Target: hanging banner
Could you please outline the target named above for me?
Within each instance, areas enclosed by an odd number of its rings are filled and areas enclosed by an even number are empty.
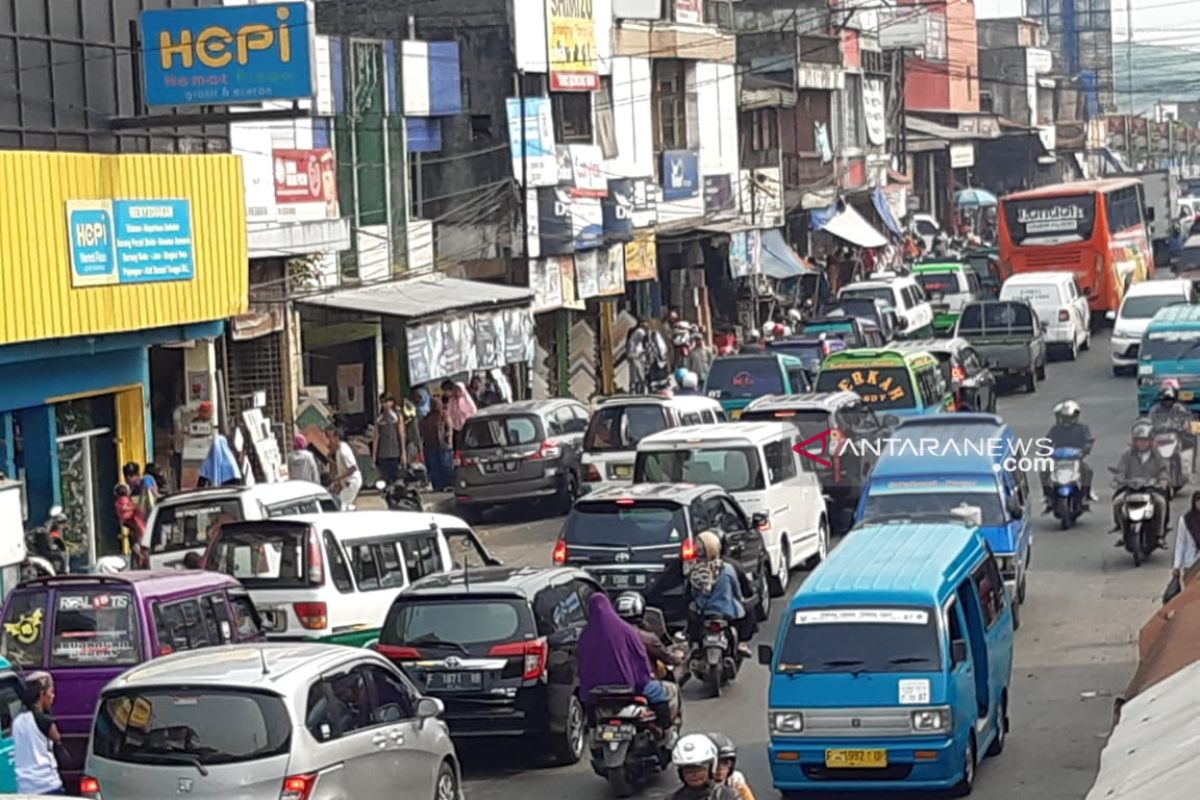
[[[637,231],[634,240],[625,245],[625,279],[627,283],[644,280],[658,280],[657,265],[656,239],[654,231]]]
[[[502,366],[505,362],[504,329],[504,322],[501,312],[491,312],[489,313],[474,313],[473,318],[475,361],[478,369],[489,369]]]
[[[600,247],[604,244],[603,213],[600,198],[572,198],[570,205],[570,214],[575,252]]]
[[[562,307],[575,310],[583,310],[587,307],[578,295],[575,261],[573,257],[561,256],[551,260],[557,260],[561,275],[562,294],[563,300]]]
[[[745,277],[750,274],[750,266],[747,236],[745,232],[735,232],[730,234],[729,259],[730,276],[734,279]]]
[[[625,294],[625,245],[618,244],[601,251],[600,266],[598,278],[598,289],[599,296],[611,296]]]
[[[545,97],[506,98],[510,144],[514,178],[519,182],[526,178],[528,187],[554,186],[558,184],[557,160],[550,99]],[[522,127],[524,131],[524,149],[522,152]],[[524,103],[524,114],[520,111]]]
[[[473,318],[469,316],[444,320],[430,324],[442,326],[442,344],[441,359],[439,371],[442,377],[473,371],[477,368],[475,345],[475,339],[472,328]]]
[[[575,250],[575,235],[572,218],[572,200],[568,189],[543,187],[537,190],[538,205],[537,212],[538,241],[541,255],[545,256],[569,254]]]
[[[570,145],[568,149],[572,174],[573,196],[604,198],[608,193],[608,185],[603,168],[603,156],[600,148],[595,145]]]
[[[886,143],[886,126],[884,88],[882,79],[868,78],[863,81],[863,109],[867,138],[871,145],[881,146]]]
[[[409,380],[414,385],[430,382],[441,376],[435,374],[436,367],[441,361],[441,327],[436,325],[419,324],[407,327],[407,341]]]
[[[593,0],[547,0],[546,23],[550,91],[595,91],[600,85],[597,60],[594,8]]]
[[[512,308],[498,312],[503,320],[504,356],[506,363],[528,363],[533,361],[535,354],[535,331],[532,311],[528,308]]]
[[[634,234],[633,205],[634,182],[629,179],[614,179],[608,181],[608,195],[602,201],[603,223],[603,234],[606,242],[626,242],[632,240]]]
[[[607,250],[600,249],[577,253],[575,257],[575,273],[577,294],[581,300],[600,295],[599,282],[600,261],[602,257],[607,265]]]
[[[658,186],[652,178],[639,178],[633,180],[632,211],[632,219],[634,228],[645,228],[654,227],[657,223]]]

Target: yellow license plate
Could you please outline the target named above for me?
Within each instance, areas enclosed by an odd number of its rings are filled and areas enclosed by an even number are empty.
[[[1186,402],[1191,402],[1194,398],[1194,391],[1190,390],[1183,390],[1179,392],[1179,400]]]
[[[632,465],[618,465],[614,467],[613,472],[614,476],[618,478],[625,479],[631,478],[633,473],[633,469]]]
[[[825,764],[827,768],[884,768],[888,767],[887,751],[882,749],[832,749],[826,751]]]
[[[742,414],[742,410],[734,410],[730,412],[731,419],[736,420],[740,418]]]

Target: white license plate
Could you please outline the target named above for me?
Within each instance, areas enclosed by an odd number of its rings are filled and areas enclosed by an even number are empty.
[[[704,646],[717,646],[724,647],[726,640],[725,636],[722,634],[709,634],[704,636]]]
[[[623,725],[604,725],[600,731],[600,739],[604,741],[627,741],[634,738],[637,728],[633,725],[621,724]]]

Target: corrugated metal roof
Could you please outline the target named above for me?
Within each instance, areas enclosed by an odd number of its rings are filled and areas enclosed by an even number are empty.
[[[1115,727],[1102,753],[1098,776],[1086,800],[1180,800],[1197,797],[1197,765],[1200,761],[1200,663],[1193,663],[1135,697],[1121,708],[1121,722]]]
[[[435,274],[403,280],[345,289],[304,298],[299,301],[307,305],[410,319],[428,317],[455,310],[498,308],[529,304],[534,294],[528,288],[466,280]]]

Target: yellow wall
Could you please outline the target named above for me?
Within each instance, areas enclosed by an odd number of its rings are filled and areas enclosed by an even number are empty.
[[[225,318],[246,311],[248,274],[244,196],[240,158],[228,155],[102,155],[24,151],[0,151],[0,345],[41,339],[129,331]],[[156,198],[190,198],[196,273],[193,280],[72,288],[66,201],[82,199],[151,199]]]

